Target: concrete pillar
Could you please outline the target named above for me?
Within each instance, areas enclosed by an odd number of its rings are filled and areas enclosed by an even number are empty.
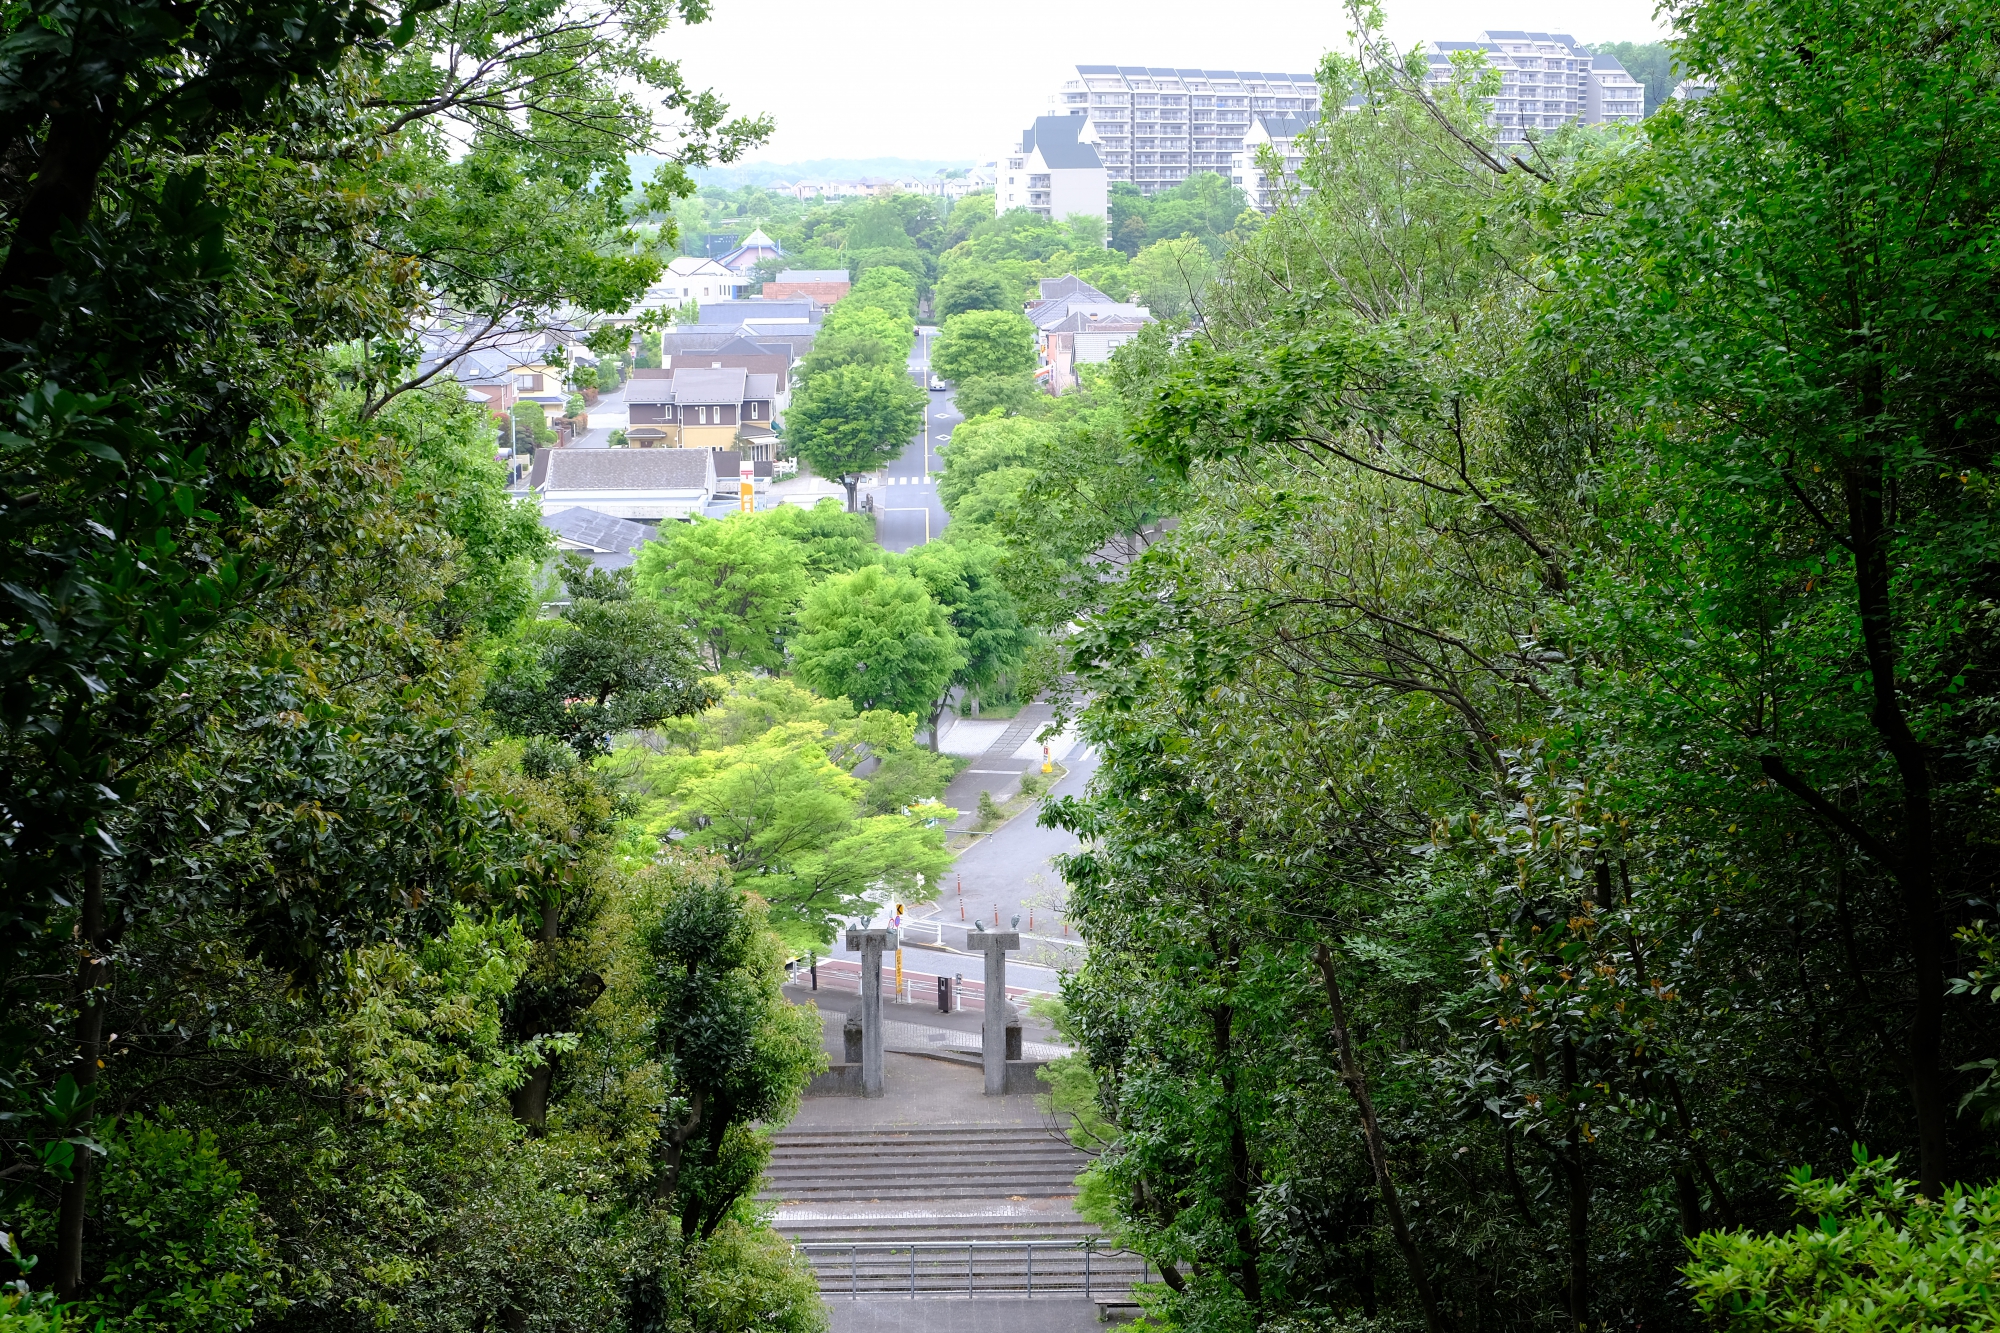
[[[1019,932],[997,932],[975,931],[968,934],[968,944],[982,950],[985,967],[985,1017],[982,1040],[986,1095],[1004,1095],[1006,1086],[1008,1004],[1006,996],[1006,952],[1020,948]]]
[[[881,1009],[881,965],[884,952],[897,948],[897,932],[893,929],[867,928],[847,930],[846,949],[861,954],[862,1075],[864,1096],[876,1097],[884,1094],[883,1056],[884,1042]]]

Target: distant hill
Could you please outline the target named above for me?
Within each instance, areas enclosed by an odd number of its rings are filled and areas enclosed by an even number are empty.
[[[793,182],[803,178],[820,180],[904,176],[928,177],[941,170],[969,168],[978,164],[970,160],[942,160],[885,157],[862,159],[825,159],[792,163],[752,162],[692,172],[699,184],[733,189],[748,185],[766,185],[778,180]],[[635,181],[645,180],[656,170],[662,159],[645,155],[634,155],[629,158]]]

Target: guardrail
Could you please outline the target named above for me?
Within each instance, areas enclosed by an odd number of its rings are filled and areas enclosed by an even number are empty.
[[[882,993],[886,1000],[898,1000],[905,1003],[926,1004],[936,1000],[939,975],[905,968],[900,994],[896,985],[893,964],[884,961]],[[821,959],[817,965],[818,989],[859,995],[861,987],[861,965],[851,958]],[[981,979],[970,978],[953,985],[955,1008],[960,1011],[979,1012],[984,1006],[985,984]],[[1006,988],[1008,997],[1024,1000],[1037,996],[1057,996],[1057,991],[1010,985]],[[791,974],[792,984],[807,985],[812,969],[801,962]]]
[[[850,1300],[863,1296],[861,1264],[862,1254],[890,1257],[908,1253],[908,1266],[893,1265],[893,1272],[911,1299],[924,1295],[957,1295],[959,1288],[956,1264],[919,1263],[919,1257],[956,1255],[962,1252],[965,1259],[963,1290],[969,1300],[981,1293],[1023,1295],[1023,1286],[1012,1284],[1013,1270],[998,1273],[989,1265],[982,1273],[975,1264],[979,1255],[1011,1251],[1025,1252],[1025,1262],[1020,1270],[1027,1298],[1035,1297],[1035,1257],[1037,1250],[1082,1255],[1081,1265],[1070,1264],[1051,1269],[1045,1262],[1042,1290],[1047,1295],[1077,1293],[1092,1300],[1095,1286],[1129,1291],[1133,1280],[1144,1280],[1151,1271],[1150,1261],[1133,1252],[1113,1247],[1093,1237],[1077,1240],[1043,1240],[938,1242],[799,1241],[793,1247],[810,1259],[814,1252],[846,1252]],[[866,1294],[879,1295],[889,1290],[884,1281],[892,1275],[891,1265],[870,1264]],[[824,1293],[828,1285],[818,1265],[814,1265]],[[1132,1263],[1117,1261],[1137,1259],[1136,1275]]]

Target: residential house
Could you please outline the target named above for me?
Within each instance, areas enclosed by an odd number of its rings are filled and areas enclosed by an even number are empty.
[[[803,270],[787,269],[763,285],[763,299],[770,301],[806,298],[822,306],[831,305],[846,295],[851,288],[850,272],[844,269],[828,270]]]
[[[554,534],[556,550],[586,552],[595,568],[610,570],[624,568],[634,563],[639,548],[656,535],[655,528],[589,508],[573,507],[543,514],[542,523]],[[718,470],[718,485],[723,474]]]
[[[1270,215],[1287,195],[1298,188],[1298,171],[1303,162],[1305,147],[1299,141],[1317,121],[1317,111],[1308,114],[1262,113],[1256,114],[1236,156],[1230,175],[1232,183],[1242,188],[1251,207]],[[1280,159],[1281,171],[1275,175],[1265,171],[1264,160],[1267,149]]]
[[[739,281],[748,282],[757,265],[783,256],[783,249],[759,227],[732,249],[718,258],[720,265],[739,276]]]
[[[1037,375],[1052,394],[1059,395],[1076,384],[1076,365],[1106,363],[1114,350],[1154,320],[1145,306],[1115,300],[1073,274],[1039,282],[1040,299],[1027,304],[1024,312],[1036,328],[1042,363]]]
[[[564,449],[538,452],[529,484],[545,516],[581,507],[612,518],[651,523],[699,515],[718,490],[714,455],[709,449],[650,449],[598,450]]]
[[[755,458],[772,458],[775,444],[773,425],[779,405],[779,376],[771,374],[755,374],[737,367],[676,368],[661,376],[633,377],[626,386],[629,421],[627,443],[632,448],[727,450],[743,446]]]
[[[1321,93],[1314,74],[1077,64],[1075,78],[1065,82],[1053,99],[1063,112],[1086,122],[1110,180],[1132,182],[1146,195],[1175,186],[1194,173],[1207,171],[1229,176],[1256,113],[1305,117],[1319,109]]]
[[[674,349],[667,352],[667,365],[662,371],[642,370],[633,372],[635,376],[659,376],[678,369],[712,369],[739,368],[753,374],[769,374],[777,378],[779,388],[777,410],[781,415],[788,401],[792,360],[789,347],[781,343],[762,343],[738,336],[717,346],[701,349]]]
[[[744,279],[714,259],[681,255],[669,261],[666,271],[633,309],[632,315],[682,307],[691,301],[698,303],[732,299],[738,295]]]
[[[996,215],[1023,208],[1056,221],[1080,213],[1109,220],[1108,174],[1087,119],[1063,115],[1038,117],[1002,159],[1001,181],[995,192]]]

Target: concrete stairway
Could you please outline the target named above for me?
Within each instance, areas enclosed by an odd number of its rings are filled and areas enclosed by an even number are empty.
[[[1006,1127],[887,1131],[783,1130],[776,1135],[762,1199],[781,1202],[1047,1198],[1074,1195],[1074,1178],[1089,1161],[1086,1155],[1037,1127]]]
[[[1097,1228],[1077,1216],[1071,1205],[1075,1177],[1089,1158],[1038,1126],[959,1125],[937,1128],[848,1130],[788,1129],[777,1133],[762,1199],[779,1204],[774,1221],[779,1231],[807,1248],[824,1294],[832,1298],[1011,1296],[1115,1296],[1145,1275],[1139,1259],[1098,1248],[1087,1259],[1079,1242],[1098,1238]]]

